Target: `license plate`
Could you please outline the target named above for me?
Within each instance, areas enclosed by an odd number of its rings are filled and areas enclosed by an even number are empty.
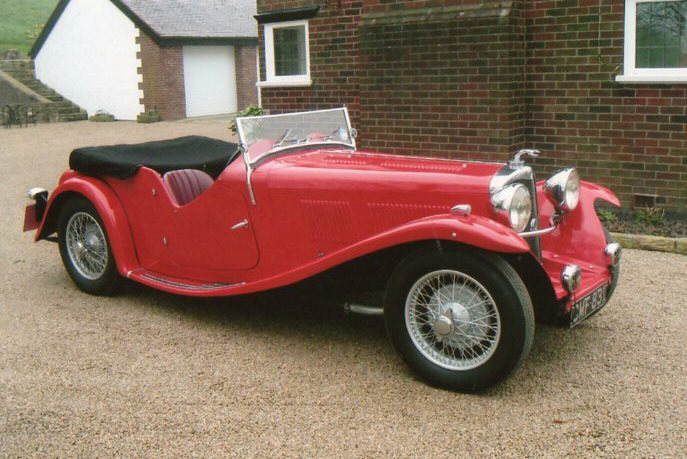
[[[588,295],[574,303],[570,315],[570,328],[575,326],[587,318],[606,304],[607,298],[608,284],[604,284]]]

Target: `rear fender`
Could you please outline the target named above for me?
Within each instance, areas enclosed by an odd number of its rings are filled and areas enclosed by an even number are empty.
[[[62,181],[50,196],[42,221],[36,233],[35,242],[44,239],[57,231],[59,214],[64,203],[69,199],[76,196],[82,196],[92,203],[96,209],[106,228],[110,244],[119,273],[125,275],[130,271],[139,267],[132,235],[126,214],[118,198],[106,183],[96,178],[69,174],[65,174]]]

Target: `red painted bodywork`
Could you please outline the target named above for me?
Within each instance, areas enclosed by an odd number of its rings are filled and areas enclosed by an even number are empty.
[[[44,238],[55,230],[54,203],[67,192],[82,194],[94,204],[106,226],[119,273],[144,284],[173,293],[200,296],[226,296],[258,291],[294,283],[355,258],[397,245],[417,241],[452,241],[499,253],[526,254],[531,249],[522,237],[495,220],[489,199],[489,182],[504,164],[455,161],[388,155],[345,149],[322,148],[317,150],[295,151],[273,157],[257,166],[251,176],[255,202],[253,206],[246,179],[246,167],[241,157],[228,166],[209,189],[184,207],[175,204],[158,173],[142,166],[134,177],[123,179],[86,177],[68,170],[51,196],[36,239]],[[598,198],[617,204],[615,196],[604,188],[583,182],[580,203],[555,232],[542,237],[542,265],[559,300],[567,296],[561,285],[560,274],[563,264],[574,261],[584,267],[583,284],[577,297],[610,279],[603,230],[592,206]],[[553,208],[540,191],[541,227],[548,227]],[[458,204],[469,204],[473,212],[468,216],[452,214],[449,209]],[[245,220],[249,224],[233,228]]]
[[[566,264],[577,264],[582,270],[581,285],[575,293],[566,303],[565,312],[567,313],[574,302],[590,293],[603,284],[610,282],[609,260],[604,251],[607,243],[603,227],[595,211],[595,204],[598,199],[619,207],[620,203],[617,197],[608,189],[591,183],[581,181],[580,202],[574,211],[566,214],[555,231],[541,237],[542,257],[542,264],[550,278],[557,298],[561,299],[569,296],[561,284],[561,272]],[[550,221],[554,211],[553,205],[546,197],[543,190],[544,181],[537,185],[540,207],[540,228],[550,227]]]

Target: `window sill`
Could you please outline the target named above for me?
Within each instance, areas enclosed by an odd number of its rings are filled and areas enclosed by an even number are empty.
[[[256,83],[256,86],[260,88],[285,87],[307,87],[312,86],[312,80],[308,78],[308,79],[285,81],[260,81]]]
[[[687,75],[665,75],[655,74],[653,75],[649,74],[647,75],[616,75],[615,81],[620,83],[643,84],[660,84],[687,83]]]

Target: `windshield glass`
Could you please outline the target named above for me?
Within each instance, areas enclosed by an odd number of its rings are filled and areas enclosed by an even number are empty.
[[[347,111],[345,107],[337,109],[263,116],[237,118],[240,141],[246,149],[248,161],[254,163],[263,157],[288,148],[316,145],[341,145],[355,148],[355,142],[352,135]]]

